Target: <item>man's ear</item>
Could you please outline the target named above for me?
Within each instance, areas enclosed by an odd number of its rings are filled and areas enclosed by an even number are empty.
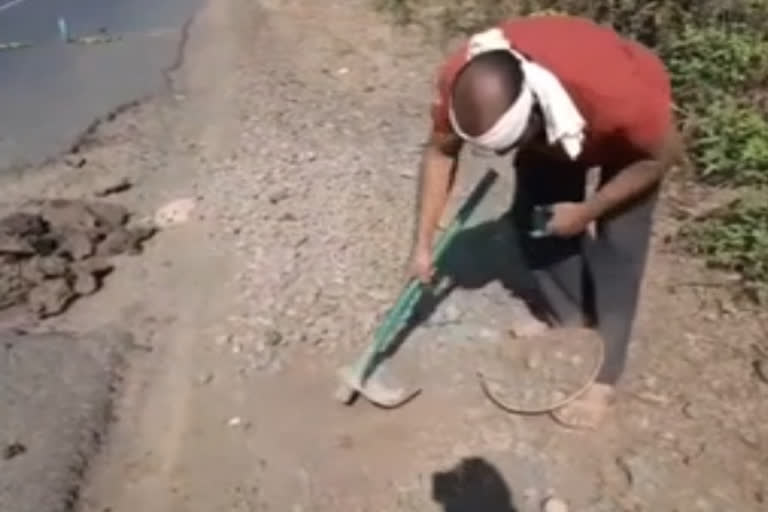
[[[457,134],[450,132],[435,132],[433,131],[430,136],[428,143],[428,145],[439,151],[446,156],[454,158],[458,156],[463,145],[463,141]]]

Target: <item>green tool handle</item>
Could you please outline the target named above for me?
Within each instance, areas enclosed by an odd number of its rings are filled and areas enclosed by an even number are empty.
[[[423,284],[413,277],[408,283],[393,307],[387,314],[375,332],[372,350],[367,351],[360,366],[363,379],[367,378],[368,369],[375,357],[388,349],[389,345],[395,338],[399,329],[411,316],[413,309],[421,298],[423,290]],[[462,229],[476,207],[490,188],[498,178],[498,173],[490,169],[467,198],[452,220],[448,227],[440,236],[433,251],[433,260],[435,265],[439,267],[440,261],[455,237]]]

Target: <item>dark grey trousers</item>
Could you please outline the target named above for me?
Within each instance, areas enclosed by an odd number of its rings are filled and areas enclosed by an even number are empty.
[[[538,290],[531,306],[540,312],[552,323],[563,325],[591,325],[599,332],[605,344],[605,361],[597,382],[614,384],[623,372],[647,256],[654,208],[658,195],[658,187],[608,217],[598,220],[596,239],[585,235],[567,239],[554,237],[536,239],[529,236],[533,206],[562,202],[579,202],[585,198],[587,168],[575,164],[547,161],[533,155],[519,155],[516,162],[517,175],[516,196],[511,212],[525,261],[534,274]],[[602,168],[600,187],[616,173]]]

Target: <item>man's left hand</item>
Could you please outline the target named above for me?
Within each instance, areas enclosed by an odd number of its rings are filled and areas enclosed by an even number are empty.
[[[550,235],[562,237],[571,237],[583,234],[594,219],[586,204],[582,202],[562,202],[551,205],[552,216],[547,226],[547,231]]]

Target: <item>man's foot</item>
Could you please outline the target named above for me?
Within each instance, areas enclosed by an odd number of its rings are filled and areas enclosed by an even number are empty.
[[[564,427],[581,430],[594,430],[600,425],[613,404],[615,400],[615,390],[613,386],[605,384],[595,383],[584,394],[572,402],[552,412],[552,417]]]

